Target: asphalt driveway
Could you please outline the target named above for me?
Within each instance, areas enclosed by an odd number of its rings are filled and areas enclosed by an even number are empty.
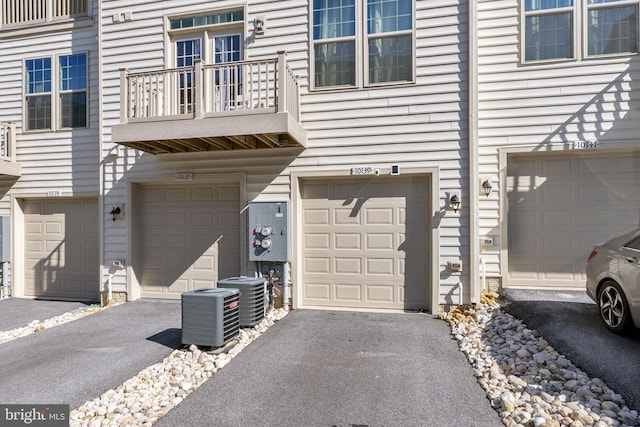
[[[138,300],[107,309],[67,323],[5,343],[0,344],[0,404],[69,404],[71,409],[75,409],[88,400],[92,400],[111,388],[115,388],[141,370],[169,355],[174,349],[180,347],[181,307],[179,301],[152,301]],[[37,306],[56,307],[53,302],[30,300],[14,300],[26,310],[32,309],[38,316],[26,315],[30,322],[45,312]],[[4,309],[11,300],[0,302],[0,329],[5,331],[11,311]],[[50,309],[57,315],[59,309]]]
[[[558,351],[563,354],[577,366],[592,377],[599,378],[615,391],[623,396],[628,406],[632,409],[640,410],[640,330],[635,330],[627,336],[622,336],[611,333],[603,326],[599,318],[596,304],[583,292],[506,290],[506,296],[510,302],[505,307],[505,311],[524,321],[530,328],[538,330],[545,339]]]
[[[428,426],[433,425],[502,426],[498,415],[492,408],[474,377],[472,369],[452,338],[447,324],[427,314],[393,314],[295,310],[242,351],[237,357],[159,421],[157,426],[305,426]],[[114,388],[180,347],[181,305],[178,301],[138,300],[108,309],[71,322],[0,345],[0,404],[69,404],[72,410]],[[9,312],[0,306],[0,325]],[[20,302],[26,307],[38,301]]]
[[[502,426],[498,415],[491,407],[483,391],[476,381],[471,367],[457,346],[446,323],[427,314],[389,314],[334,311],[294,310],[234,358],[232,362],[201,386],[157,423],[157,427],[193,426]]]

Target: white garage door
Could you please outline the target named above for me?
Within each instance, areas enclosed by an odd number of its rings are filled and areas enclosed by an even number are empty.
[[[64,199],[26,200],[23,205],[25,233],[25,296],[56,298],[79,300],[99,300],[99,237],[98,204],[95,199],[78,200]]]
[[[339,307],[374,309],[428,309],[430,255],[427,251],[429,239],[428,231],[429,193],[427,180],[423,178],[399,177],[368,177],[356,179],[308,180],[301,183],[302,209],[303,283],[303,304],[310,306]]]
[[[637,225],[640,219],[640,152],[613,154],[599,153],[528,155],[509,156],[507,174],[508,210],[508,286],[524,286],[584,289],[586,259],[593,245]]]
[[[158,298],[179,298],[183,292],[196,289],[215,287],[217,279],[238,276],[240,271],[240,193],[238,184],[227,183],[221,184],[177,185],[143,185],[138,193],[140,246],[142,263],[141,288],[141,297]]]

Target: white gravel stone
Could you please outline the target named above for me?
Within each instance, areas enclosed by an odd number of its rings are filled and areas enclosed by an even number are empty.
[[[622,397],[609,388],[600,378],[590,378],[563,355],[559,354],[544,338],[538,336],[537,332],[527,328],[522,321],[504,312],[497,303],[481,303],[472,309],[461,308],[451,313],[440,314],[441,318],[449,322],[452,334],[459,342],[459,349],[464,352],[473,368],[475,376],[505,426],[558,427],[562,426],[579,427],[585,426],[602,427],[635,427],[640,425],[637,411],[629,410]]]

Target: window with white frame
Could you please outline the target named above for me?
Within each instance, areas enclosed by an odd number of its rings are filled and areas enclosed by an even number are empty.
[[[536,61],[566,59],[573,59],[581,56],[588,57],[615,54],[636,53],[638,49],[638,0],[524,0],[524,10],[523,29],[524,37],[523,48],[524,52],[523,61]]]
[[[56,68],[52,66],[55,58],[47,57],[25,60],[25,130],[54,130],[68,128],[82,128],[87,126],[87,56],[84,52],[80,54],[62,55],[55,57]]]
[[[312,25],[313,82],[315,88],[332,88],[365,86],[413,81],[414,69],[413,29],[414,25],[413,8],[413,0],[313,0]]]

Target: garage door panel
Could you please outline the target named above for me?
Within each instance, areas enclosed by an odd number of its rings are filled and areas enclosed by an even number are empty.
[[[330,264],[331,266],[331,261],[329,257],[305,257],[304,264],[304,274],[314,274],[323,273],[327,274],[331,273]]]
[[[308,209],[303,212],[303,225],[307,226],[312,225],[330,225],[330,209]]]
[[[374,285],[370,284],[366,286],[366,291],[367,301],[374,303],[395,303],[394,294],[396,286],[390,285]]]
[[[508,218],[508,269],[507,286],[528,286],[584,288],[586,258],[593,245],[638,224],[640,169],[633,166],[639,164],[640,153],[573,152],[544,155],[509,155],[507,168]]]
[[[395,273],[394,269],[395,261],[394,259],[370,258],[366,258],[366,268],[365,273],[366,275],[389,276],[393,277]]]
[[[334,249],[339,250],[358,250],[362,249],[362,234],[358,233],[346,233],[338,232],[334,234]],[[330,236],[328,232],[327,234],[323,235],[326,239],[327,243],[330,239]]]
[[[332,272],[329,272],[338,275],[359,275],[363,274],[362,261],[360,257],[356,258],[352,258],[336,256],[333,258],[334,262],[334,268]]]
[[[330,302],[331,298],[330,293],[331,286],[326,283],[315,283],[310,281],[306,281],[303,292],[303,299],[307,301],[313,301],[317,303],[319,301],[325,303]]]
[[[339,226],[349,226],[356,225],[360,224],[361,219],[357,209],[351,208],[337,208],[334,210],[333,221],[333,225],[338,227]]]
[[[303,229],[303,303],[309,305],[360,308],[373,308],[402,309],[410,307],[427,307],[427,275],[428,261],[427,246],[428,200],[426,180],[422,178],[410,178],[386,179],[377,177],[375,181],[366,179],[358,179],[315,181],[305,181],[301,184]],[[405,256],[409,258],[420,279],[407,281],[404,275]],[[402,297],[405,293],[404,287],[421,289],[410,293],[412,300],[405,303]],[[411,238],[407,240],[407,221],[416,225],[411,228]]]
[[[362,300],[362,286],[353,284],[345,283],[336,283],[335,286],[335,300],[341,303],[360,303]]]

